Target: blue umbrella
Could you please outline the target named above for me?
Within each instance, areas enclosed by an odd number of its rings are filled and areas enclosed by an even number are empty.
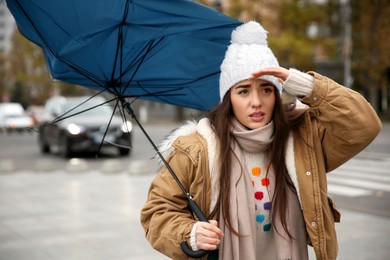
[[[69,0],[58,0],[54,1],[44,0],[7,0],[7,4],[15,19],[20,32],[27,38],[42,48],[52,77],[59,80],[113,93],[126,97],[134,97],[203,110],[209,110],[219,102],[218,83],[220,66],[229,42],[232,30],[241,23],[210,8],[191,1],[181,0]]]
[[[232,30],[242,23],[205,6],[186,0],[11,0],[7,0],[7,4],[16,21],[19,31],[27,38],[42,48],[52,78],[66,82],[80,85],[100,91],[112,93],[126,111],[133,117],[188,199],[189,206],[201,221],[207,221],[207,219],[182,185],[177,177],[139,122],[126,98],[131,97],[160,102],[203,110],[209,110],[219,102],[218,83],[221,63],[230,40]],[[200,257],[209,252],[203,250],[192,252],[184,241],[181,245],[184,252],[191,257]]]

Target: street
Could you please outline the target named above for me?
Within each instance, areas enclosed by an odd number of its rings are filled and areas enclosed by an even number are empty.
[[[94,260],[105,259],[168,259],[152,249],[144,238],[143,232],[139,222],[139,211],[146,197],[148,186],[153,177],[158,164],[156,159],[150,159],[156,154],[137,126],[134,130],[133,151],[130,156],[117,157],[108,150],[98,158],[92,155],[82,155],[80,160],[66,160],[54,154],[44,156],[39,153],[36,133],[7,135],[0,133],[0,260],[39,259],[61,260],[66,259]],[[336,225],[339,239],[339,259],[387,259],[390,252],[388,245],[390,234],[390,124],[385,124],[379,136],[369,147],[346,164],[328,175],[329,190],[342,214],[342,222]],[[144,127],[157,144],[177,125],[171,124],[165,125],[149,124]],[[310,259],[315,259],[311,251]]]
[[[34,132],[28,132],[21,134],[10,134],[0,133],[0,159],[18,162],[16,166],[18,170],[34,170],[41,163],[50,162],[50,166],[54,166],[53,170],[61,169],[65,169],[69,161],[63,158],[56,152],[51,153],[43,156],[39,151],[37,139],[38,139],[38,133]],[[156,154],[144,135],[138,127],[134,127],[134,137],[132,141],[133,149],[130,156],[118,157],[116,151],[105,148],[97,158],[95,154],[78,154],[79,158],[86,161],[88,163],[89,169],[100,169],[104,163],[110,160],[119,160],[121,164],[126,165],[130,162],[136,160],[142,160],[152,164],[157,165],[156,160],[150,160]],[[146,125],[144,127],[154,142],[157,144],[173,129],[178,126],[172,123],[167,124],[155,125]]]

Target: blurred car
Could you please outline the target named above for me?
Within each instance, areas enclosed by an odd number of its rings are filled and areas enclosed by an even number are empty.
[[[42,153],[49,153],[53,147],[57,147],[60,154],[64,157],[69,157],[76,152],[97,152],[101,144],[104,147],[109,146],[116,147],[120,155],[128,155],[130,151],[132,134],[132,125],[130,121],[123,121],[121,117],[114,115],[110,121],[113,111],[112,107],[108,104],[102,104],[107,101],[102,97],[98,96],[91,99],[84,103],[90,97],[86,96],[82,97],[70,97],[56,96],[49,99],[46,103],[43,110],[39,124],[39,137],[38,142]],[[59,117],[66,118],[58,121]],[[102,139],[107,129],[107,134]]]
[[[20,103],[0,103],[0,130],[8,132],[17,132],[15,131],[21,132],[33,127],[33,121],[31,117],[26,114],[24,109]]]

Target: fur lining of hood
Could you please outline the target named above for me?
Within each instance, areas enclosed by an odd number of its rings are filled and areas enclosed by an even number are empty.
[[[193,134],[198,133],[204,138],[206,139],[208,146],[208,151],[216,151],[216,137],[207,118],[202,118],[199,122],[193,121],[187,121],[186,123],[172,131],[159,145],[158,148],[163,157],[166,158],[171,154],[174,149],[172,145],[179,136],[188,136]]]
[[[170,134],[166,136],[162,142],[158,145],[158,149],[165,159],[166,158],[172,153],[173,149],[172,145],[176,139],[180,136],[188,136],[197,132],[197,122],[195,121],[188,121],[183,125],[177,128],[170,132]]]

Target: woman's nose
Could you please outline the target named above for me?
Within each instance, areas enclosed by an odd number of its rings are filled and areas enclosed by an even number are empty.
[[[260,94],[256,91],[252,93],[251,98],[251,105],[254,107],[258,107],[262,105],[262,102]]]

